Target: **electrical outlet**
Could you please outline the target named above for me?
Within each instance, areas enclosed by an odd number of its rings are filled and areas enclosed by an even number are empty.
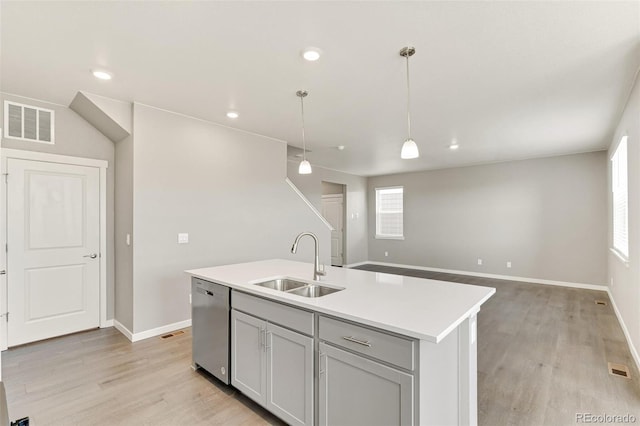
[[[385,257],[388,257],[388,251],[385,251],[384,254]]]
[[[512,266],[511,261],[507,261],[506,263],[506,267],[509,268],[513,267]]]
[[[614,282],[613,277],[610,277],[610,287],[613,287],[614,286]]]
[[[483,263],[483,260],[480,258],[477,259],[477,264],[480,265],[484,264]]]
[[[192,294],[189,294],[189,303],[192,304]]]
[[[129,246],[131,245],[131,235],[127,233],[126,236],[126,245]]]
[[[178,244],[185,244],[189,242],[189,234],[187,233],[179,233],[178,236]]]

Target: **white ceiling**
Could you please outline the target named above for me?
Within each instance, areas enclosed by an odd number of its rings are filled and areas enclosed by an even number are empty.
[[[608,146],[640,61],[640,1],[563,2],[399,2],[5,2],[1,2],[1,91],[68,105],[78,89],[121,100],[136,101],[243,129],[301,145],[298,88],[310,91],[305,101],[309,158],[315,164],[364,176],[598,150]],[[406,135],[405,61],[397,52],[405,45],[415,45],[417,52],[411,59],[413,136],[422,152],[417,160],[400,160],[399,152]],[[325,53],[317,63],[302,60],[300,50],[307,46],[317,46]],[[88,71],[100,65],[115,74],[111,82],[97,81]],[[238,110],[241,117],[234,121],[224,116],[229,109]],[[455,153],[446,147],[455,136],[461,147]]]

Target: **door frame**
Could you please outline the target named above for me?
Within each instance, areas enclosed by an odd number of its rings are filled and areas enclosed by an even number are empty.
[[[4,178],[0,188],[0,211],[3,216],[0,222],[0,242],[7,245],[7,175],[8,159],[16,159],[92,167],[99,168],[99,224],[100,228],[99,285],[99,323],[101,328],[113,325],[113,320],[107,320],[107,268],[108,260],[106,222],[106,207],[107,201],[106,196],[107,192],[106,171],[108,167],[108,161],[102,160],[30,151],[4,148],[0,148],[0,167]],[[8,270],[6,275],[0,275],[0,310],[2,314],[8,312]],[[6,350],[8,341],[8,327],[6,314],[0,318],[0,350]],[[0,269],[7,270],[7,251],[0,249]]]
[[[328,200],[340,198],[342,201],[342,221],[343,219],[342,228],[342,255],[343,267],[348,266],[347,257],[347,202],[346,198],[347,186],[346,184],[340,184],[343,188],[343,194],[325,194],[321,195],[321,204],[324,200]]]

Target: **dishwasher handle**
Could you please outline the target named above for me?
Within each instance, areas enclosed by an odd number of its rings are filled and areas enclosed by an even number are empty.
[[[196,288],[199,293],[209,296],[214,296],[214,293],[199,286],[196,287]]]

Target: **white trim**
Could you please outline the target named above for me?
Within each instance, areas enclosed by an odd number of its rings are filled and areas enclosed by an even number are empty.
[[[315,207],[306,197],[296,186],[289,178],[285,178],[286,183],[291,187],[294,191],[316,215],[327,227],[331,231],[335,230],[331,225],[322,215]]]
[[[638,369],[640,369],[640,357],[633,343],[629,332],[624,321],[622,316],[619,311],[609,287],[607,287],[607,292],[613,308],[619,323],[622,329],[628,345],[629,349]]]
[[[361,261],[363,262],[358,262],[350,264],[343,265],[344,268],[352,268],[363,265],[368,264],[373,262],[365,261]]]
[[[106,327],[107,319],[107,261],[108,257],[107,246],[107,227],[106,223],[107,213],[107,186],[106,167],[100,167],[100,202],[100,260],[100,327]]]
[[[174,323],[137,333],[133,333],[117,320],[114,321],[115,328],[128,338],[133,343],[145,339],[161,335],[185,328],[190,327],[192,323],[191,319],[186,320]]]
[[[411,265],[390,263],[373,261],[365,262],[366,263],[376,265],[429,271],[481,277],[486,278],[493,278],[497,279],[532,283],[585,289],[601,291],[607,291],[608,287],[605,285],[600,285],[560,281],[526,277],[522,277],[467,271],[453,270],[436,268]]]
[[[104,328],[113,327],[115,324],[115,320],[113,319],[109,319],[111,320],[106,320],[103,322],[101,322],[100,328]]]
[[[107,271],[108,259],[106,226],[107,218],[106,194],[107,190],[106,170],[108,166],[108,161],[95,159],[69,156],[22,150],[0,148],[0,154],[2,173],[7,173],[7,163],[9,158],[54,163],[92,167],[99,168],[100,214],[100,270],[99,287],[100,301],[99,324],[101,328],[110,326],[113,320],[107,320]],[[0,241],[6,245],[7,239],[6,224],[6,185],[2,185],[0,193],[0,212],[3,212],[5,220],[0,223]],[[1,330],[0,335],[0,350],[6,350],[8,341],[6,316],[0,323]],[[6,278],[1,290],[3,293],[0,307],[5,313],[8,309],[6,295],[7,287]],[[2,265],[6,269],[6,255],[1,255]]]
[[[389,240],[403,240],[406,238],[403,236],[398,236],[384,235],[380,235],[376,234],[374,238],[376,239]]]
[[[114,327],[125,336],[128,340],[133,341],[133,333],[129,330],[121,323],[117,320],[114,319]]]
[[[37,161],[56,163],[104,168],[108,168],[108,161],[104,160],[52,154],[41,152],[23,150],[4,148],[2,148],[1,155],[6,158],[12,158]]]
[[[611,247],[610,249],[609,247],[610,252],[622,262],[625,266],[625,267],[629,268],[629,259],[627,258],[617,250],[615,248]]]

